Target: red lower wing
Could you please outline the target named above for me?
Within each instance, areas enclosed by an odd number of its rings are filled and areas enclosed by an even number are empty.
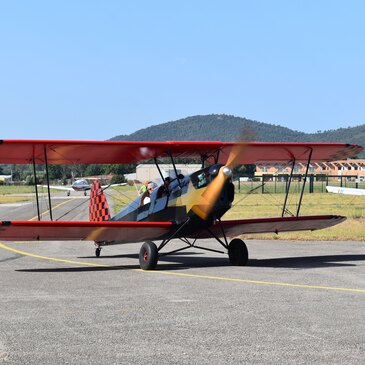
[[[58,221],[2,221],[0,224],[0,240],[17,241],[21,240],[30,241],[40,240],[49,241],[81,240],[92,241],[116,241],[119,243],[140,242],[150,240],[157,240],[168,234],[172,229],[174,225],[170,222],[97,222],[74,221],[70,222]],[[346,219],[346,217],[334,215],[325,215],[321,216],[311,216],[276,218],[264,218],[233,220],[222,221],[226,236],[233,237],[243,234],[264,233],[275,233],[291,231],[316,230],[333,226],[340,223]],[[218,236],[222,237],[222,229],[219,224],[215,224],[209,229]],[[211,238],[211,235],[206,231],[199,233],[199,238]]]
[[[2,221],[0,224],[0,240],[15,241],[23,240],[28,241],[42,240],[47,241],[81,240],[94,241],[117,241],[120,243],[137,242],[158,239],[170,231],[173,223],[167,222],[94,222],[74,221],[70,222],[58,221]]]
[[[233,237],[244,234],[265,233],[275,233],[293,231],[316,230],[336,225],[346,220],[346,217],[334,215],[324,215],[322,216],[310,216],[275,218],[265,218],[247,219],[222,221],[222,222],[226,236]],[[215,224],[210,228],[212,232],[222,238],[222,230],[219,224]],[[202,238],[207,238],[211,237],[209,233],[204,233],[198,236]]]

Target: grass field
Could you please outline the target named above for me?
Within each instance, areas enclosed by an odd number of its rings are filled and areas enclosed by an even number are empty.
[[[30,194],[35,192],[34,187],[28,186],[14,186],[0,185],[0,204],[8,204],[20,202],[29,200],[33,197],[25,195],[20,195],[23,194]]]
[[[18,186],[6,185],[0,185],[0,195],[17,194],[22,194],[33,193],[36,191],[35,190],[34,186],[22,185]]]
[[[244,238],[261,239],[317,240],[365,240],[365,196],[349,196],[337,194],[321,193],[310,194],[306,192],[303,198],[300,215],[315,215],[328,214],[343,215],[349,217],[346,221],[334,227],[322,230],[311,232],[300,232],[273,234],[248,235]],[[241,184],[241,193],[236,192],[233,207],[225,214],[224,219],[250,218],[267,217],[276,217],[281,216],[285,194],[281,193],[273,194],[271,189],[265,190],[266,194],[262,194],[260,186],[256,183],[260,187],[249,194],[246,193],[252,189],[247,184],[244,188]],[[13,203],[21,201],[29,200],[30,196],[22,196],[21,194],[25,194],[34,193],[34,187],[24,186],[18,187],[10,186],[0,186],[0,203]],[[108,199],[114,199],[114,214],[132,201],[137,195],[135,187],[124,186],[115,188],[113,194],[105,191]],[[289,200],[287,207],[295,216],[299,198],[299,194],[294,191]],[[16,196],[8,194],[20,194]]]
[[[28,201],[29,199],[29,197],[23,196],[16,196],[6,195],[4,196],[0,196],[0,204],[8,204],[20,202],[24,201]]]
[[[300,215],[320,215],[325,214],[344,215],[349,219],[338,225],[327,229],[310,232],[296,232],[286,233],[253,235],[245,236],[246,238],[265,239],[321,240],[365,240],[365,196],[349,196],[337,194],[321,193],[305,194],[303,198]],[[284,194],[236,194],[234,204],[231,210],[226,213],[225,217],[226,219],[281,216],[283,203],[285,196]],[[289,203],[288,208],[294,215],[296,212],[298,200],[292,199]]]
[[[321,193],[309,194],[307,191],[304,195],[300,211],[300,215],[321,215],[325,214],[344,215],[349,219],[338,225],[327,229],[310,232],[298,232],[273,234],[248,235],[244,238],[261,239],[315,240],[365,240],[365,196],[349,196],[337,194]],[[246,193],[252,189],[247,184],[244,188],[241,184],[241,193],[236,192],[233,207],[225,214],[224,219],[252,218],[267,217],[276,217],[281,216],[285,194],[281,193],[269,193],[274,189],[265,190],[264,194],[260,193],[263,189],[259,188],[249,194]],[[118,211],[136,197],[136,192],[135,188],[125,187],[117,188],[120,193],[114,196],[114,202],[116,211]],[[291,196],[287,204],[287,208],[295,215],[297,210],[299,198],[298,191],[292,191]],[[297,190],[296,186],[293,186],[291,190]],[[315,191],[320,190],[318,185]]]

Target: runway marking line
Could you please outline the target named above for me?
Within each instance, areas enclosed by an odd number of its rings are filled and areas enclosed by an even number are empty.
[[[142,273],[167,275],[185,277],[214,280],[219,281],[227,281],[251,284],[264,285],[269,285],[291,287],[296,287],[310,289],[316,289],[336,291],[345,291],[361,293],[365,293],[365,289],[359,289],[335,287],[322,286],[316,285],[296,284],[280,282],[274,282],[253,280],[212,276],[195,274],[191,274],[153,270],[131,269],[131,271],[141,272]],[[73,264],[95,267],[113,267],[113,265],[103,264],[98,264],[62,259],[51,257],[38,255],[14,249],[1,243],[0,244],[0,248],[17,253],[22,255],[40,259]],[[67,200],[53,207],[53,210],[71,201]],[[50,211],[48,210],[40,214],[42,216]],[[30,220],[34,220],[38,218],[38,215],[30,219]]]
[[[356,289],[350,288],[332,287],[315,285],[297,284],[288,283],[280,282],[273,282],[253,280],[234,278],[221,277],[195,274],[190,274],[173,272],[161,271],[155,270],[157,271],[145,271],[141,269],[133,269],[136,271],[146,273],[152,273],[177,276],[207,279],[223,281],[228,281],[246,283],[264,285],[270,285],[292,287],[296,287],[310,289],[317,289],[339,291],[347,291],[354,292],[365,293],[365,289]]]
[[[14,243],[19,244],[37,244],[41,242],[42,241],[14,241]],[[67,200],[65,201],[60,203],[53,207],[52,210],[53,210],[71,201],[72,200]],[[40,214],[41,217],[49,212],[51,210],[46,210]],[[29,221],[33,221],[37,219],[38,219],[38,215],[35,216],[29,219]]]
[[[234,278],[204,275],[172,272],[163,271],[155,270],[147,271],[140,269],[130,269],[133,271],[142,273],[147,274],[155,274],[176,276],[183,277],[193,278],[214,280],[219,281],[226,281],[250,284],[291,287],[293,287],[308,289],[315,289],[335,291],[343,291],[361,293],[365,293],[365,289],[359,289],[323,286],[316,285],[296,284],[280,282],[274,282],[253,280]],[[38,255],[18,250],[5,245],[0,242],[0,248],[17,253],[22,255],[40,259],[73,264],[96,267],[113,267],[113,265],[103,264],[97,264],[86,262],[82,262],[51,257]]]
[[[67,200],[62,202],[53,207],[52,206],[52,211],[61,206],[65,204],[70,202],[71,200],[69,199]],[[41,217],[51,211],[49,209],[45,211],[40,214]],[[31,221],[38,219],[38,215],[37,215],[32,218],[28,220]]]
[[[43,256],[22,251],[15,249],[3,244],[4,243],[0,243],[0,248],[17,253],[21,255],[27,256],[35,258],[47,260],[61,262],[74,264],[87,266],[102,267],[112,267],[111,265],[103,264],[96,264],[84,262],[81,262],[70,260],[55,258],[47,256]]]

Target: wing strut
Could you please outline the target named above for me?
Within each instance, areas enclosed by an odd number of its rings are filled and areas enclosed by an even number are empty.
[[[155,157],[154,156],[154,161],[160,175],[162,180],[163,183],[164,181],[164,177],[158,164],[157,158]]]
[[[204,169],[205,167],[205,162],[212,158],[215,161],[212,163],[217,164],[219,160],[219,155],[220,151],[218,148],[218,150],[210,154],[211,155],[206,154],[201,156],[201,168]]]
[[[48,193],[49,207],[50,217],[51,221],[53,221],[52,210],[51,200],[50,191],[49,179],[48,164],[47,156],[46,145],[44,147],[44,153],[45,161],[46,171],[47,187]]]
[[[292,178],[293,176],[294,168],[296,161],[297,160],[293,159],[291,171],[287,185],[286,189],[286,193],[283,207],[282,212],[282,216],[283,218],[286,211],[287,211],[286,207],[288,198],[289,195]]]
[[[298,217],[299,215],[301,204],[303,196],[304,190],[305,187],[308,174],[309,166],[311,160],[313,149],[314,148],[310,148],[310,151],[308,159],[307,164],[305,175],[305,180],[304,180],[302,188],[299,202],[296,215]]]
[[[37,213],[38,217],[38,221],[40,221],[41,220],[39,204],[39,199],[37,183],[37,179],[35,163],[34,154],[33,157],[33,167],[34,179],[36,195]]]
[[[178,177],[178,173],[176,167],[171,151],[169,151],[166,153],[170,156],[170,160],[171,159],[175,174],[178,184],[181,190],[181,188],[182,188],[180,180]]]

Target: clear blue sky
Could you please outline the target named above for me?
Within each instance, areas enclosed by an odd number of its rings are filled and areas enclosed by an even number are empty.
[[[157,1],[34,1],[0,1],[0,139],[26,138],[43,139],[107,139],[120,134],[128,134],[141,128],[198,114],[225,113],[283,126],[307,132],[365,124],[365,1],[279,1]]]

